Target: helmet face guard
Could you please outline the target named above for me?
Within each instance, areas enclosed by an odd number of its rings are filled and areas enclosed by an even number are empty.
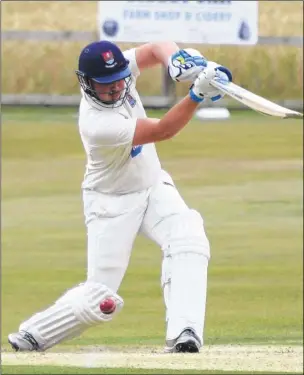
[[[79,83],[86,95],[87,95],[98,105],[102,107],[113,108],[121,106],[125,101],[131,85],[131,72],[129,68],[129,61],[125,59],[125,58],[118,46],[113,43],[106,41],[101,41],[97,42],[94,42],[85,47],[82,51],[79,58],[79,68],[76,73]],[[117,90],[118,85],[114,83],[119,81],[123,81],[119,90]],[[112,97],[112,99],[106,99]]]
[[[124,87],[120,90],[107,89],[109,91],[102,91],[102,89],[96,90],[94,87],[94,82],[101,83],[93,78],[88,77],[87,75],[80,71],[76,71],[77,78],[83,90],[96,104],[102,107],[111,108],[115,108],[119,107],[124,104],[125,101],[130,90],[131,82],[131,72],[127,77],[120,79],[124,81]],[[101,94],[110,96],[120,93],[119,97],[116,100],[108,101],[103,100],[100,98]],[[117,82],[118,81],[113,81],[108,84]]]

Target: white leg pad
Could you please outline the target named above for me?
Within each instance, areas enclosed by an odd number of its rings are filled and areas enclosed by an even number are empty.
[[[203,220],[198,212],[193,210],[189,210],[182,214],[172,216],[170,225],[171,225],[170,237],[167,244],[163,248],[164,256],[162,268],[162,284],[164,292],[164,298],[166,306],[167,334],[167,340],[172,340],[179,336],[182,330],[186,328],[192,328],[196,333],[203,343],[203,334],[205,317],[207,284],[207,274],[208,264],[210,257],[210,251],[209,242],[205,234]]]
[[[34,315],[29,319],[21,324],[19,328],[20,331],[26,331],[33,335],[38,343],[41,350],[45,350],[64,340],[77,336],[90,326],[103,322],[109,321],[120,311],[123,306],[123,299],[104,285],[97,283],[87,282],[69,290],[51,306],[45,310]],[[116,304],[116,308],[114,312],[110,314],[105,314],[100,311],[100,303],[107,298],[112,298]]]

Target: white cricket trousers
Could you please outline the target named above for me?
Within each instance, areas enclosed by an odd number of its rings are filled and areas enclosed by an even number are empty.
[[[174,281],[176,286],[175,290],[179,290],[181,294],[180,299],[190,299],[181,302],[183,310],[193,300],[200,302],[189,313],[188,318],[180,308],[177,295],[173,299],[177,301],[168,312],[168,299],[170,299],[170,288],[164,288],[171,277],[171,271],[167,273],[167,262],[163,260],[162,271],[162,283],[164,290],[164,297],[167,309],[167,339],[173,339],[178,336],[185,325],[195,329],[202,341],[205,314],[207,279],[207,268],[210,255],[209,248],[209,243],[204,230],[203,222],[199,214],[195,212],[199,218],[193,219],[195,215],[189,215],[190,210],[178,192],[168,172],[162,171],[159,181],[151,188],[144,191],[122,195],[105,194],[94,191],[84,190],[83,194],[85,222],[87,227],[88,246],[87,251],[87,280],[102,283],[117,292],[127,269],[134,241],[139,232],[143,234],[158,244],[165,254],[170,248],[170,239],[177,244],[174,248],[186,249],[188,244],[197,253],[203,252],[204,257],[198,259],[204,259],[203,263],[189,257],[189,267],[187,268],[187,259],[181,258],[180,265],[176,261],[174,267],[176,275]],[[191,237],[190,242],[187,228],[193,232],[198,229]],[[184,298],[182,291],[185,287]],[[195,236],[199,240],[192,240]],[[170,253],[167,260],[171,259]],[[201,295],[196,294],[201,290]],[[166,253],[163,257],[166,261]],[[197,231],[201,234],[196,236]]]

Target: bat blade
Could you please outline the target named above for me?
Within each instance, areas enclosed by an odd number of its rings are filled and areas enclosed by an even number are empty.
[[[303,118],[303,114],[299,112],[291,110],[287,108],[283,107],[249,91],[231,82],[227,82],[212,80],[210,84],[214,87],[220,90],[224,93],[247,106],[256,111],[270,116],[274,116],[282,118]]]

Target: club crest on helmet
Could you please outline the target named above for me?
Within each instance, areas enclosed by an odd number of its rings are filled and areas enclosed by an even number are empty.
[[[116,63],[112,52],[113,51],[107,51],[102,53],[103,60],[105,61],[106,67],[115,67],[113,66],[117,65],[117,61]]]

